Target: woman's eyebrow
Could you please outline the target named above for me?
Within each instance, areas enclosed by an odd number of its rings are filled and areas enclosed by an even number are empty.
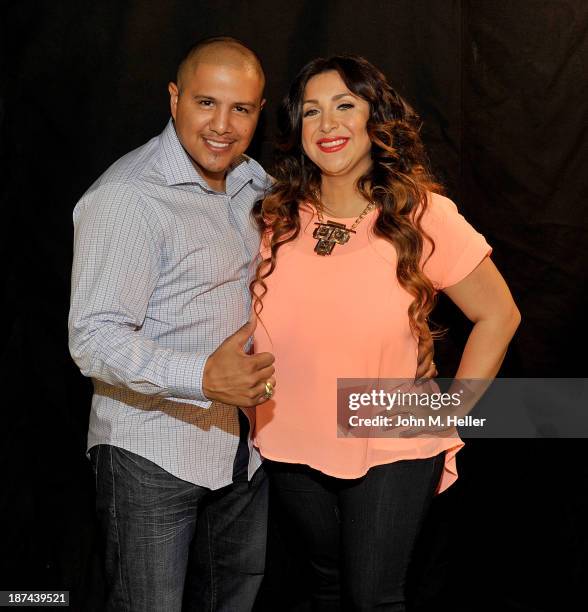
[[[336,95],[332,97],[332,100],[335,101],[343,97],[348,96],[353,96],[353,94],[349,92],[345,92]],[[303,101],[303,104],[311,103],[318,104],[318,100],[314,99],[308,99]]]

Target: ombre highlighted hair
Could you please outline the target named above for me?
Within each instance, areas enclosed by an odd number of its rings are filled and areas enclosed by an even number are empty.
[[[263,307],[263,298],[267,291],[265,280],[275,270],[277,254],[281,246],[295,239],[300,233],[299,206],[307,201],[320,208],[317,196],[320,191],[321,171],[305,154],[301,140],[304,91],[311,77],[335,70],[351,92],[369,103],[370,111],[367,123],[367,131],[372,144],[371,154],[372,166],[357,182],[357,188],[366,200],[374,202],[378,210],[373,230],[374,234],[392,243],[398,253],[396,274],[399,284],[414,298],[408,309],[410,327],[415,336],[429,336],[428,317],[434,306],[436,292],[431,282],[422,271],[421,262],[425,239],[431,244],[431,254],[436,246],[420,225],[428,203],[427,192],[441,192],[442,188],[433,178],[419,133],[421,123],[415,112],[390,85],[383,73],[361,56],[340,55],[327,58],[318,58],[305,65],[295,79],[279,110],[276,161],[272,172],[276,180],[268,196],[255,206],[253,213],[260,230],[269,241],[269,255],[260,261],[250,287],[255,311],[258,315]]]

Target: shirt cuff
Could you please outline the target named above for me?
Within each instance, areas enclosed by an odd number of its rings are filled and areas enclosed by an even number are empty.
[[[202,383],[204,370],[209,354],[197,354],[185,352],[182,353],[174,352],[168,364],[167,375],[167,387],[171,396],[169,399],[188,400],[193,404],[203,408],[207,408],[211,406],[212,401],[205,397],[202,388]]]
[[[481,234],[478,233],[469,243],[466,248],[461,254],[455,263],[452,269],[444,280],[443,285],[440,289],[451,287],[467,277],[483,260],[487,256],[491,255],[492,249]]]

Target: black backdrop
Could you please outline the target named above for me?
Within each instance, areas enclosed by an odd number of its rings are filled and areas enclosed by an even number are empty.
[[[436,172],[464,213],[494,247],[493,258],[508,281],[524,318],[501,376],[585,376],[586,327],[588,240],[586,213],[588,6],[584,0],[394,0],[186,1],[63,0],[2,2],[0,133],[4,334],[2,343],[0,589],[71,589],[74,610],[100,610],[103,589],[93,513],[93,482],[84,450],[91,389],[69,358],[66,342],[72,238],[71,212],[79,196],[112,161],[161,131],[168,117],[167,84],[185,47],[201,35],[232,34],[252,45],[263,59],[268,77],[268,105],[250,154],[269,165],[276,104],[299,67],[314,56],[340,52],[361,53],[385,71],[396,88],[412,102],[425,121],[423,132]],[[586,528],[588,471],[583,457],[584,440],[491,440],[471,442],[459,455],[460,481],[435,501],[416,555],[409,583],[418,610],[436,609],[444,603],[457,610],[571,610],[586,583],[588,534]],[[272,515],[268,576],[258,607],[267,610],[304,609],[304,582],[287,528],[277,510]],[[452,306],[442,301],[436,318],[450,327],[450,335],[437,348],[441,373],[451,373],[468,327]]]

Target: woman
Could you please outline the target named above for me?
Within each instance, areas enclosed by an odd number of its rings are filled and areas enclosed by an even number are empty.
[[[463,443],[456,437],[402,438],[337,438],[337,378],[412,378],[416,371],[418,337],[428,333],[427,322],[437,291],[443,290],[474,324],[456,374],[460,378],[493,378],[521,318],[504,281],[489,258],[491,248],[442,195],[427,169],[416,116],[386,81],[385,76],[362,57],[340,56],[312,61],[301,70],[284,102],[275,186],[255,214],[264,235],[262,258],[251,286],[260,323],[255,332],[255,350],[274,353],[277,388],[266,388],[271,399],[256,408],[255,442],[266,459],[273,488],[309,552],[314,579],[312,596],[315,610],[338,609],[342,601],[353,609],[405,610],[404,581],[413,544],[432,496],[446,489],[457,477],[454,457]]]

